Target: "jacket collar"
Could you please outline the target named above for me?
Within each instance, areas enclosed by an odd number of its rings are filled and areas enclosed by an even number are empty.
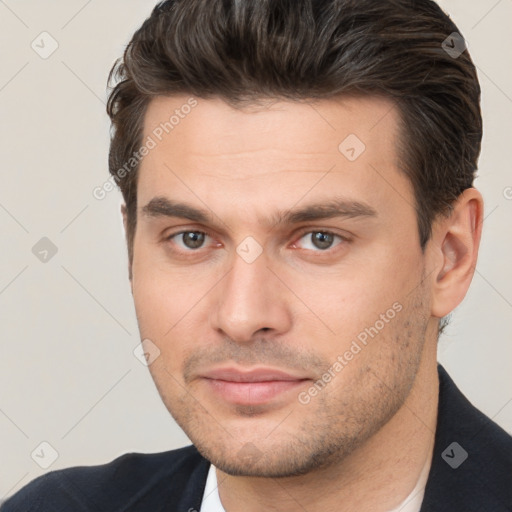
[[[438,414],[432,463],[420,512],[452,512],[457,511],[472,512],[493,511],[512,511],[512,439],[508,434],[472,405],[457,387],[444,368],[438,363],[439,385],[439,397]]]
[[[432,461],[420,512],[512,512],[512,437],[473,406],[457,387],[444,368],[438,363],[439,387],[438,413]],[[195,447],[191,447],[194,451],[192,469],[182,494],[176,510],[198,512],[200,509],[210,462],[201,455]]]

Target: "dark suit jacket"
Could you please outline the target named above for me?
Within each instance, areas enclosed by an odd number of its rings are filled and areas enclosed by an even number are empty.
[[[210,462],[201,456],[193,445],[179,449],[157,454],[126,454],[105,465],[86,467],[76,467],[50,472],[30,482],[1,507],[0,512],[159,512],[167,511],[186,512],[199,511]],[[442,366],[438,365],[440,388],[439,410],[433,458],[424,496],[421,512],[512,512],[512,437],[473,406],[457,388]]]

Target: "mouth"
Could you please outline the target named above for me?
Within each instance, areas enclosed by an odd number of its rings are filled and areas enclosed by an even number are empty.
[[[235,405],[261,405],[296,391],[311,379],[307,377],[295,375],[279,370],[267,368],[260,368],[247,371],[243,371],[233,368],[222,368],[205,373],[201,376],[210,391],[218,397]]]

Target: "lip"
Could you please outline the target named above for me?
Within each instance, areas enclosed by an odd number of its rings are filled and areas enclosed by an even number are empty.
[[[231,367],[226,367],[224,368],[214,369],[201,375],[202,377],[211,379],[235,382],[255,382],[278,381],[298,381],[308,379],[304,376],[296,376],[280,370],[269,368],[259,368],[248,370],[241,370]]]
[[[222,368],[207,372],[201,376],[211,391],[224,400],[237,405],[261,405],[276,399],[281,395],[289,394],[298,388],[303,386],[305,381],[310,380],[306,377],[293,375],[283,371],[269,368],[261,368],[243,371],[233,368]]]

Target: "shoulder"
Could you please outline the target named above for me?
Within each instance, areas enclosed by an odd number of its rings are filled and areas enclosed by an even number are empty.
[[[74,467],[53,471],[35,479],[4,503],[0,512],[38,512],[62,510],[86,511],[121,510],[169,510],[165,506],[178,500],[188,487],[193,486],[195,493],[202,493],[209,465],[208,461],[202,457],[194,446],[190,446],[165,452],[152,454],[132,453],[125,454],[104,465]]]
[[[475,464],[479,464],[482,470],[494,472],[500,474],[502,470],[509,469],[509,476],[512,469],[512,436],[473,405],[462,393],[448,375],[446,371],[440,366],[439,371],[441,388],[440,393],[438,435],[447,441],[450,435],[456,443],[457,439],[464,442],[469,450],[467,460],[473,455],[472,459]]]
[[[439,397],[438,418],[432,464],[426,488],[422,512],[453,510],[464,510],[470,512],[483,510],[502,511],[512,510],[512,489],[510,478],[512,474],[512,437],[503,429],[469,402],[443,368],[439,365],[440,392]]]

